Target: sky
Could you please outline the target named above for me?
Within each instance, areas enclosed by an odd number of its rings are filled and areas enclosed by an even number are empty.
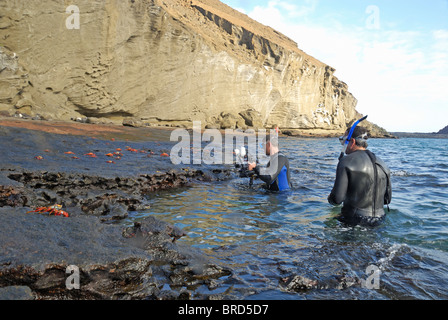
[[[220,0],[226,4],[265,25],[272,27],[295,41],[301,50],[336,69],[335,76],[349,85],[349,91],[358,99],[357,110],[373,122],[391,132],[436,132],[448,125],[448,0],[261,0]]]

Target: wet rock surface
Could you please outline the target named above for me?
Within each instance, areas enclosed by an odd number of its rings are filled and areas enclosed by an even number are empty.
[[[25,213],[25,209],[0,208],[0,217],[2,221],[2,231],[0,237],[0,284],[4,298],[17,291],[11,288],[19,286],[30,288],[33,299],[164,299],[168,297],[178,299],[181,295],[194,298],[194,287],[216,278],[228,275],[230,271],[211,265],[196,250],[173,243],[173,238],[183,236],[182,232],[167,224],[152,218],[142,222],[146,231],[145,235],[123,236],[123,226],[104,224],[97,217],[83,215],[67,218]],[[70,266],[76,266],[79,270],[79,289],[70,289]],[[30,293],[25,296],[30,299]]]
[[[61,135],[19,128],[0,127],[0,146],[5,151],[0,158],[0,298],[5,299],[206,299],[210,297],[195,291],[199,286],[208,284],[230,274],[230,270],[209,263],[199,250],[180,244],[176,240],[186,235],[182,230],[152,217],[145,218],[131,226],[118,223],[131,212],[148,208],[148,196],[157,191],[179,187],[202,181],[228,179],[231,174],[226,168],[174,166],[169,159],[160,155],[168,152],[173,144],[166,141],[136,142],[94,139],[86,136]],[[48,207],[59,203],[70,217],[57,216],[30,212],[38,207]],[[71,288],[71,266],[77,266],[79,273],[79,289]],[[107,154],[117,149],[122,149],[120,159],[112,159]],[[97,157],[85,156],[91,152]]]
[[[155,191],[174,188],[186,185],[194,180],[212,179],[210,176],[206,177],[202,171],[177,172],[173,171],[151,175],[147,174],[136,177],[110,177],[92,176],[84,174],[76,174],[56,173],[43,171],[31,172],[9,173],[6,178],[21,183],[24,187],[3,187],[0,191],[0,203],[14,207],[28,205],[38,207],[60,204],[73,214],[84,214],[100,216],[108,216],[113,219],[125,218],[127,211],[135,211],[147,208],[145,196]]]

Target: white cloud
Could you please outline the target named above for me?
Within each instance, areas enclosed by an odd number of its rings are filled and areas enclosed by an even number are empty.
[[[435,30],[429,34],[422,31],[404,31],[382,28],[370,30],[364,26],[352,27],[339,23],[328,26],[301,22],[307,19],[289,19],[296,14],[305,16],[315,10],[317,1],[308,1],[305,6],[298,7],[285,1],[270,1],[267,6],[256,6],[248,15],[254,19],[274,28],[296,41],[300,49],[335,68],[337,77],[348,84],[350,91],[359,99],[358,110],[369,115],[370,120],[391,131],[436,131],[448,125],[448,101],[445,87],[448,82],[448,30]]]

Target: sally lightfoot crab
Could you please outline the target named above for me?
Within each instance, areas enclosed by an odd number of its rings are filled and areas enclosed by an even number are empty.
[[[62,210],[62,206],[57,204],[49,207],[39,207],[34,210],[26,212],[29,213],[36,213],[52,215],[59,216],[69,217],[69,214],[66,212]]]

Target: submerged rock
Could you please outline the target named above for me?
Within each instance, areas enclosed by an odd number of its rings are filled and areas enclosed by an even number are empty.
[[[142,222],[135,222],[134,225],[123,230],[123,236],[126,238],[132,239],[132,242],[137,246],[144,248],[148,248],[152,246],[152,243],[156,242],[158,243],[166,241],[167,234],[170,238],[168,239],[173,243],[178,239],[179,239],[187,234],[182,230],[169,224],[163,223],[153,217],[148,217]],[[160,239],[160,235],[162,235],[163,239]]]
[[[290,280],[286,287],[287,292],[288,291],[293,291],[297,292],[309,290],[317,287],[318,283],[316,280],[312,280],[303,276],[297,275],[290,279]]]

